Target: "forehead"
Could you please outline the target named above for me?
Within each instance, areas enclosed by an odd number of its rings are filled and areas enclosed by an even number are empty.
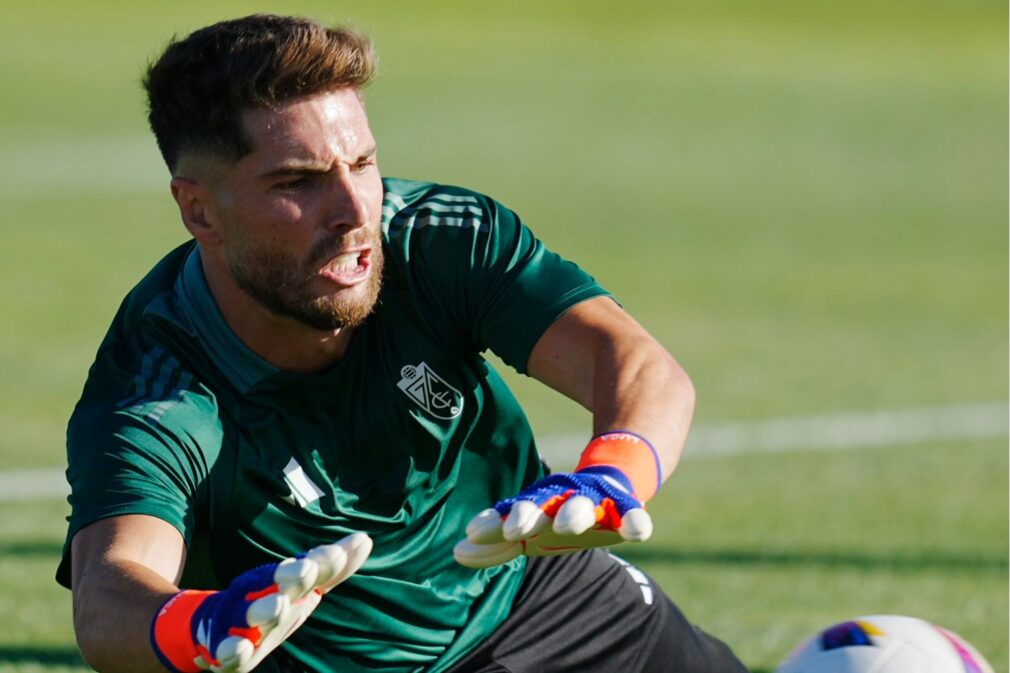
[[[342,89],[295,99],[274,108],[259,108],[243,112],[243,127],[252,145],[254,155],[295,155],[323,159],[328,158],[347,159],[356,157],[359,152],[374,143],[364,108],[357,91],[352,89]]]

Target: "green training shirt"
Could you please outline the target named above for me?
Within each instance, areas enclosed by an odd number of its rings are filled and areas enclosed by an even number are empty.
[[[383,206],[384,282],[374,313],[357,329],[344,359],[323,374],[309,376],[280,371],[249,350],[227,326],[207,286],[193,242],[172,251],[128,294],[100,348],[68,428],[69,533],[56,579],[69,587],[70,540],[84,526],[110,516],[145,513],[165,520],[180,531],[189,550],[182,587],[222,588],[239,573],[263,563],[274,562],[360,530],[374,538],[374,552],[357,574],[328,594],[314,614],[282,647],[310,671],[440,671],[457,661],[507,618],[526,560],[478,571],[456,565],[451,552],[471,516],[541,476],[542,471],[530,427],[517,401],[480,354],[488,348],[521,372],[542,332],[571,305],[606,292],[577,266],[548,251],[510,211],[485,196],[459,188],[387,179]]]

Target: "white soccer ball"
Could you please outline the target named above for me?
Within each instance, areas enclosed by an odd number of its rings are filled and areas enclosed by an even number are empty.
[[[776,673],[993,673],[993,669],[971,645],[954,633],[917,618],[887,615],[861,617],[829,627],[803,643],[776,669]]]

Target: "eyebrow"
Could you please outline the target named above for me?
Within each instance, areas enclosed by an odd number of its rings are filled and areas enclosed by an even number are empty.
[[[263,178],[279,177],[277,176],[299,174],[303,175],[326,174],[331,170],[330,166],[311,159],[289,159],[274,168],[263,173],[258,177]],[[377,147],[373,145],[355,158],[354,163],[373,157],[376,153]]]

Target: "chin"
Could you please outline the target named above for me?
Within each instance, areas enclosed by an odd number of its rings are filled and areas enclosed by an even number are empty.
[[[354,328],[360,326],[373,312],[378,300],[378,293],[365,292],[364,295],[353,299],[345,295],[320,298],[312,302],[310,306],[304,311],[296,311],[300,315],[292,316],[313,328],[326,331],[332,331],[345,328]]]

